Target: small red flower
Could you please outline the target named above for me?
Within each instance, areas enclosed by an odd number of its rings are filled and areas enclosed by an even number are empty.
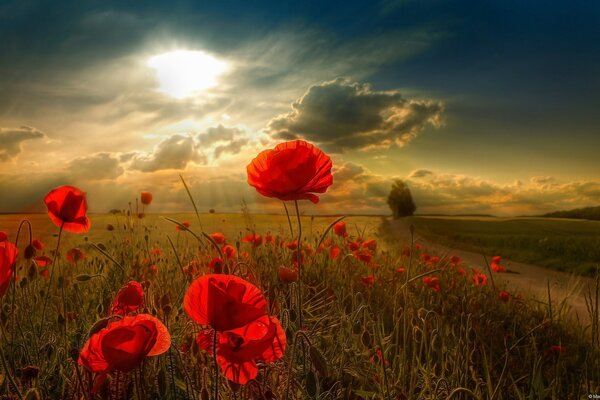
[[[510,294],[508,292],[504,291],[500,291],[499,295],[499,299],[504,302],[508,302],[510,299]]]
[[[142,204],[146,205],[150,205],[153,199],[153,197],[152,193],[148,192],[141,192],[140,196],[140,200]]]
[[[14,244],[5,240],[0,243],[0,297],[4,296],[11,282],[13,275],[14,271],[14,267],[18,254],[18,250]]]
[[[48,214],[53,223],[67,231],[77,233],[83,233],[88,231],[91,224],[86,214],[87,210],[86,194],[76,187],[70,186],[62,186],[51,191],[45,196],[44,201],[48,210]]]
[[[346,246],[347,246],[348,249],[352,251],[356,251],[360,248],[360,244],[357,242],[348,242]]]
[[[337,259],[339,256],[341,252],[341,250],[340,248],[336,246],[332,246],[329,250],[329,257],[333,260]]]
[[[225,256],[229,259],[234,258],[237,253],[237,252],[236,248],[230,245],[226,245],[222,247],[222,251]]]
[[[399,269],[398,267],[395,271],[398,273],[402,273],[401,274],[406,272],[406,269],[401,267]]]
[[[487,282],[487,276],[483,273],[475,269],[472,270],[473,274],[472,278],[473,280],[477,286],[485,286]]]
[[[495,263],[500,264],[502,258],[500,257],[502,256],[493,256],[492,261],[492,263]]]
[[[274,243],[275,238],[274,237],[272,234],[266,234],[264,238],[265,243]]]
[[[374,276],[370,275],[372,276],[364,276],[360,278],[362,286],[366,288],[369,288],[374,284],[375,280]]]
[[[178,231],[186,231],[191,225],[192,224],[188,221],[184,221],[180,224],[184,226],[177,225],[175,229]]]
[[[288,283],[294,282],[298,280],[298,273],[297,269],[289,268],[282,266],[280,266],[278,271],[278,275],[281,282]]]
[[[291,250],[296,250],[298,246],[298,240],[296,239],[291,242],[287,244],[286,245],[287,248]]]
[[[333,229],[335,234],[342,237],[347,237],[348,235],[345,222],[342,221],[335,224],[334,223]]]
[[[190,318],[201,325],[209,325],[217,331],[224,331],[239,328],[260,317],[265,315],[267,303],[261,291],[254,285],[234,275],[208,274],[195,280],[188,289],[184,298],[184,309]]]
[[[66,258],[70,263],[75,264],[82,260],[86,258],[86,256],[84,252],[78,248],[73,248],[69,250],[68,250],[66,254]]]
[[[51,264],[52,263],[52,259],[50,257],[46,256],[37,256],[39,257],[35,257],[34,260],[36,264],[39,268],[44,268]]]
[[[247,166],[248,180],[249,185],[254,187],[261,194],[267,197],[277,198],[284,201],[307,199],[317,204],[320,198],[314,193],[324,193],[333,182],[333,178],[331,173],[332,163],[330,157],[308,142],[300,140],[296,140],[279,144],[273,149],[263,151]]]
[[[217,334],[217,362],[221,370],[227,379],[234,383],[242,385],[257,377],[258,371],[257,362],[274,362],[283,357],[287,342],[285,333],[279,321],[274,317],[266,315],[240,328]],[[203,330],[197,337],[198,346],[212,355],[213,331]]]
[[[362,243],[362,247],[372,251],[375,251],[377,247],[377,242],[373,238]]]
[[[33,247],[37,250],[43,250],[45,246],[41,241],[37,239],[33,239],[32,244]]]
[[[142,285],[135,281],[131,281],[124,286],[118,291],[112,307],[112,314],[125,315],[137,310],[142,305],[144,298],[144,293]]]
[[[161,321],[148,314],[140,314],[136,316],[126,316],[121,319],[108,323],[106,327],[91,335],[81,350],[79,358],[79,364],[84,366],[88,371],[100,374],[101,380],[105,379],[107,373],[114,371],[128,372],[140,365],[144,358],[161,354],[169,349],[171,342],[170,334]]]
[[[154,247],[149,250],[150,254],[151,255],[155,257],[159,257],[163,255],[163,251],[159,248]]]
[[[440,280],[438,277],[434,277],[428,276],[423,278],[423,282],[428,286],[434,291],[436,292],[440,292],[441,291]]]
[[[221,245],[225,243],[225,236],[223,233],[219,232],[214,232],[209,235],[217,244]]]
[[[254,233],[252,233],[247,235],[242,239],[242,241],[247,243],[251,243],[253,247],[257,247],[261,245],[263,241],[263,237]]]
[[[211,260],[208,265],[208,268],[212,270],[214,274],[221,274],[223,269],[223,265],[224,263],[223,259],[216,257]]]
[[[564,353],[566,352],[566,348],[562,346],[558,345],[552,345],[549,350],[551,353],[558,354]]]
[[[506,269],[498,263],[496,262],[492,262],[491,265],[491,269],[493,272],[500,273],[506,272]]]
[[[365,264],[369,264],[372,258],[372,253],[364,249],[360,249],[358,250],[353,252],[354,257],[356,258]]]

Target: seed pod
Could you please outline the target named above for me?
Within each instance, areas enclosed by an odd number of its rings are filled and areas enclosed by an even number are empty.
[[[328,369],[328,363],[325,357],[321,351],[315,346],[311,346],[309,350],[309,354],[314,367],[320,373],[322,377],[327,377],[329,372]]]

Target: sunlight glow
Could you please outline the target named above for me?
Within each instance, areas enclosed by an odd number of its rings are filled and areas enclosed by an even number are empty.
[[[162,54],[156,55],[148,59],[148,65],[155,70],[161,91],[175,98],[183,98],[188,97],[199,91],[207,89],[216,86],[218,82],[218,78],[228,69],[228,64],[210,55],[200,51],[178,50]]]

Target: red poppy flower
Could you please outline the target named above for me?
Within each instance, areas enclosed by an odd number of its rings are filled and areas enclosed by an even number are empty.
[[[360,248],[360,244],[357,242],[348,242],[346,246],[348,246],[346,247],[352,251],[355,251],[359,249]]]
[[[39,257],[35,257],[34,260],[36,264],[39,268],[44,268],[51,264],[52,263],[52,259],[50,257],[46,256],[37,256]]]
[[[501,260],[501,256],[493,256],[492,261],[492,263],[495,263],[500,264]]]
[[[353,255],[359,260],[365,264],[369,264],[372,258],[372,254],[368,251],[363,249],[359,249],[359,250],[353,252]]]
[[[209,235],[217,244],[221,245],[225,243],[225,236],[223,233],[219,232],[214,232]]]
[[[373,238],[362,243],[362,247],[368,249],[372,251],[375,251],[377,247],[377,242]]]
[[[500,291],[499,295],[499,299],[504,302],[508,302],[510,298],[510,294],[508,292],[504,291]]]
[[[190,285],[184,298],[184,308],[189,317],[196,322],[203,325],[209,325],[217,331],[223,331],[235,329],[245,325],[264,315],[267,304],[262,292],[254,285],[234,275],[208,274],[197,279]]]
[[[296,250],[298,246],[298,240],[296,239],[291,242],[287,244],[286,245],[287,248],[291,250]]]
[[[73,248],[69,250],[68,250],[66,254],[66,258],[70,263],[75,264],[84,259],[85,259],[86,256],[84,252],[78,248]]]
[[[494,262],[491,263],[491,268],[493,272],[499,273],[503,273],[506,272],[506,269],[498,263]]]
[[[177,225],[175,229],[178,231],[184,231],[188,229],[191,225],[192,224],[188,221],[184,221],[180,224],[184,226]]]
[[[142,285],[135,281],[131,281],[124,286],[118,291],[113,304],[112,311],[113,314],[121,315],[125,315],[138,309],[144,301],[144,293]]]
[[[0,297],[4,296],[10,284],[13,274],[14,270],[14,266],[18,255],[18,250],[14,244],[5,240],[0,243]]]
[[[439,285],[440,279],[437,277],[432,277],[428,276],[423,278],[423,282],[428,286],[434,291],[436,292],[440,292],[441,288],[440,283]]]
[[[335,246],[334,246],[329,249],[329,257],[333,260],[337,259],[339,256],[341,252],[341,250],[339,247]]]
[[[330,157],[308,142],[300,140],[296,140],[279,144],[273,149],[263,151],[247,166],[248,180],[249,185],[254,187],[261,194],[267,197],[277,198],[284,201],[307,199],[318,204],[319,198],[315,193],[324,193],[333,182],[333,178],[331,173],[332,163]]]
[[[361,279],[361,283],[363,287],[368,288],[372,286],[374,284],[375,280],[374,276],[370,275],[372,276],[364,276],[359,279]]]
[[[472,278],[476,285],[479,286],[485,286],[487,282],[487,276],[483,273],[477,270],[473,269],[473,276]]]
[[[261,245],[263,241],[263,239],[261,236],[254,233],[253,233],[246,235],[242,240],[242,241],[247,243],[251,243],[253,247],[257,247]]]
[[[8,234],[4,231],[0,231],[0,242],[3,242],[7,240],[8,238]]]
[[[279,321],[274,317],[266,315],[240,328],[217,334],[217,362],[222,372],[229,381],[243,385],[257,376],[258,370],[257,361],[274,362],[283,357],[287,343],[285,333]],[[198,346],[212,355],[212,346],[214,331],[204,330],[197,337]]]
[[[452,255],[450,259],[450,265],[455,267],[460,265],[461,260],[459,256],[455,255]]]
[[[153,197],[152,193],[148,192],[141,192],[140,196],[140,200],[142,204],[146,205],[150,205],[153,199]]]
[[[346,228],[346,223],[342,221],[335,224],[334,223],[333,230],[334,228],[334,233],[339,236],[344,237],[348,236],[348,234]]]
[[[134,316],[126,316],[121,319],[108,323],[106,327],[91,335],[80,352],[79,363],[91,372],[103,374],[113,371],[121,371],[128,372],[139,366],[145,357],[158,355],[167,351],[170,346],[171,340],[170,334],[161,321],[148,314],[141,314]]]
[[[45,246],[41,241],[37,239],[33,239],[32,244],[33,247],[37,250],[43,250]]]
[[[77,233],[83,233],[88,231],[91,224],[86,214],[87,210],[86,193],[75,187],[71,186],[62,186],[51,191],[45,196],[44,201],[48,210],[48,214],[53,223],[67,231]]]
[[[218,274],[222,273],[223,265],[224,263],[222,259],[217,257],[218,258],[214,258],[209,262],[208,267],[214,272],[212,273]]]
[[[288,283],[294,282],[298,280],[298,273],[297,269],[289,268],[282,266],[280,266],[278,271],[278,275],[281,282]]]
[[[401,267],[399,269],[398,267],[395,271],[398,273],[405,273],[406,271],[406,269]]]
[[[155,257],[159,257],[163,255],[163,251],[159,248],[151,248],[149,251],[151,255]]]
[[[269,234],[265,235],[264,239],[265,243],[273,243],[274,241],[274,236],[272,234]]]
[[[414,245],[415,250],[417,250],[417,251],[421,249],[422,246],[421,245],[417,243],[417,244]]]
[[[226,245],[222,247],[222,251],[225,256],[230,259],[234,257],[237,253],[237,252],[236,248],[230,245]]]

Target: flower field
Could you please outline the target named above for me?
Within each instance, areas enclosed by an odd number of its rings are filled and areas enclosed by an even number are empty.
[[[114,215],[88,216],[85,189],[66,186],[56,188],[43,199],[49,213],[25,218],[0,218],[1,388],[4,398],[43,399],[564,399],[579,399],[600,391],[599,288],[589,294],[590,323],[574,323],[556,301],[539,302],[495,284],[494,275],[505,273],[501,254],[491,259],[485,269],[472,268],[455,255],[432,254],[418,242],[389,242],[377,233],[379,218],[301,216],[303,200],[317,203],[332,183],[330,158],[307,142],[293,141],[260,153],[248,166],[248,183],[264,196],[284,202],[287,216],[197,214],[153,216],[151,201],[161,193],[131,194],[140,203]]]

